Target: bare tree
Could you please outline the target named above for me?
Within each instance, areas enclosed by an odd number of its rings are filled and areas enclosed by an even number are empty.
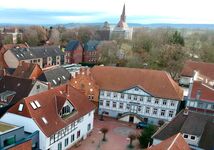
[[[134,146],[133,147],[133,142],[137,137],[135,133],[130,133],[128,136],[128,137],[130,140],[130,142],[128,146],[129,148],[133,148]]]
[[[103,133],[103,139],[101,140],[106,141],[106,135],[108,132],[108,128],[104,127],[103,128],[102,127],[100,131]]]

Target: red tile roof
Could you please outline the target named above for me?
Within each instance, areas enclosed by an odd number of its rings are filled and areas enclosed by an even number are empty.
[[[89,101],[88,100],[86,96],[76,89],[70,86],[63,85],[45,92],[40,93],[36,95],[25,98],[21,101],[19,102],[10,109],[9,112],[13,113],[27,117],[32,118],[47,137],[49,137],[61,129],[65,127],[71,123],[95,109],[95,105]],[[66,99],[71,102],[71,103],[74,107],[76,111],[76,112],[69,117],[65,119],[61,118],[58,113],[60,108],[58,107],[62,107],[64,102],[65,102],[65,98]],[[36,109],[33,109],[30,103],[30,102],[34,101],[36,100],[40,103],[41,107]],[[20,103],[24,104],[23,111],[18,111],[18,108]],[[43,122],[42,117],[45,117],[48,123],[46,124]],[[63,101],[62,103],[58,101]]]
[[[194,70],[199,71],[199,73],[205,76],[211,78],[209,79],[214,79],[214,63],[212,63],[198,62],[189,60],[188,62],[187,60],[181,72],[181,75],[184,76],[189,76],[189,77],[193,76]]]
[[[199,89],[200,91],[200,100],[202,100],[214,102],[214,88],[204,84],[203,83],[199,81],[195,81],[193,84],[192,90],[191,93],[191,99],[196,99],[196,96],[198,92]]]
[[[149,150],[190,150],[190,148],[188,144],[187,144],[185,140],[180,133],[177,134],[167,139],[156,145],[152,146],[146,149]]]
[[[92,76],[97,84],[100,88],[101,89],[115,91],[120,91],[131,88],[136,86],[140,86],[141,87],[147,92],[156,97],[166,98],[178,100],[182,100],[183,98],[183,90],[179,87],[175,81],[173,81],[169,74],[167,72],[154,70],[142,69],[129,68],[121,67],[116,67],[98,66],[94,66],[90,71]]]
[[[16,68],[16,69],[13,74],[13,76],[21,78],[30,79],[36,79],[42,74],[42,70],[38,64],[37,64],[22,62],[22,64]]]

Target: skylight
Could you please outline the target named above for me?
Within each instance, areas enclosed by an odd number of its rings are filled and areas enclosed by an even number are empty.
[[[34,101],[36,105],[38,108],[42,106],[40,104],[37,100],[35,101]]]
[[[33,109],[36,109],[37,107],[34,102],[30,102],[31,105]]]
[[[48,122],[45,117],[42,117],[43,122],[46,124],[48,124]]]
[[[22,111],[24,106],[23,104],[20,104],[18,110],[18,111]]]
[[[65,80],[66,79],[65,76],[63,76],[61,77]]]
[[[52,80],[56,86],[57,82],[54,80]]]

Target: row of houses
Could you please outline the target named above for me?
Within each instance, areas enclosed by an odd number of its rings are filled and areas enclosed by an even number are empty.
[[[29,47],[28,45],[24,44],[11,44],[3,45],[0,49],[0,66],[6,68],[16,68],[23,62],[25,62],[37,64],[42,68],[49,67],[47,66],[59,65],[77,63],[81,63],[83,62],[92,64],[96,64],[98,60],[100,48],[99,46],[106,42],[105,41],[101,41],[91,40],[84,44],[81,44],[80,41],[76,40],[71,40],[67,45],[64,50],[64,53],[59,46],[45,46]]]

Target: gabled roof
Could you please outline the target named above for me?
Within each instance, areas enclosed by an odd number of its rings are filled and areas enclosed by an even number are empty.
[[[152,138],[154,139],[165,140],[170,137],[180,132],[180,133],[184,134],[183,133],[197,136],[201,137],[199,143],[202,141],[205,141],[204,137],[205,138],[209,138],[205,140],[207,141],[209,141],[213,140],[214,134],[213,135],[214,126],[209,127],[211,128],[206,128],[209,123],[214,121],[214,116],[210,116],[205,114],[203,114],[196,112],[190,111],[189,110],[188,115],[184,115],[182,110],[172,121],[165,125],[161,128],[154,134]],[[208,134],[206,133],[212,133],[210,137],[210,135],[205,137],[204,134]],[[204,148],[205,148],[205,145],[201,145],[199,144],[199,147]],[[212,143],[212,146],[214,146],[214,143]]]
[[[38,47],[22,48],[14,48],[10,49],[11,51],[18,60],[23,60],[39,58],[43,58],[59,56],[64,55],[64,54],[60,49],[58,46],[38,46]]]
[[[156,145],[150,147],[145,150],[190,150],[190,148],[188,144],[187,144],[185,140],[180,133],[179,133],[175,135],[169,138],[168,138],[160,143]]]
[[[121,91],[125,89],[129,89],[131,87],[140,86],[146,91],[152,95],[156,97],[172,99],[178,100],[182,100],[183,98],[183,90],[179,87],[175,81],[173,81],[169,74],[167,72],[154,70],[144,69],[140,69],[121,67],[98,66],[96,66],[91,69],[90,68],[91,75],[95,81],[97,85],[99,85],[100,89],[114,91]]]
[[[197,97],[198,92],[200,91],[200,100],[205,101],[207,101],[214,102],[214,88],[209,86],[210,85],[206,85],[199,81],[194,81],[191,93],[191,99],[194,99],[194,101]]]
[[[16,94],[13,99],[13,101],[14,103],[19,100],[20,100],[25,97],[27,97],[34,85],[34,81],[30,79],[26,79],[20,78],[9,76],[4,76],[0,81],[0,93],[3,92],[5,92],[7,90],[16,92]]]
[[[33,96],[28,97],[24,99],[12,107],[8,112],[13,113],[27,117],[32,118],[44,134],[48,137],[49,137],[54,134],[61,129],[67,126],[81,117],[85,115],[95,109],[95,107],[93,103],[91,103],[83,93],[72,87],[65,85],[52,89],[38,94]],[[69,101],[74,107],[76,111],[69,117],[65,119],[63,119],[59,116],[58,111],[61,105],[61,107],[62,107],[65,99]],[[38,108],[34,109],[33,108],[30,103],[36,100],[37,100],[40,105],[42,105]],[[19,105],[21,104],[25,105],[23,106],[23,111],[18,111]],[[47,123],[45,123],[42,119],[43,116],[46,119]],[[59,104],[59,101],[63,101],[62,103],[60,102]]]
[[[42,72],[42,70],[38,64],[37,64],[22,62],[22,64],[18,66],[13,74],[13,76],[21,78],[30,79],[37,79]]]
[[[198,71],[201,74],[211,79],[214,79],[214,64],[212,63],[199,62],[188,60],[190,61],[186,61],[186,63],[185,63],[183,68],[181,72],[181,75],[184,76],[192,77],[194,73],[194,70]]]
[[[70,40],[68,44],[66,45],[65,50],[66,51],[72,51],[76,50],[77,46],[78,47],[80,43],[80,41],[76,40]]]
[[[16,93],[12,100],[11,100],[9,104],[1,108],[0,109],[0,117],[12,106],[16,103],[23,98],[28,96],[32,89],[34,85],[34,81],[29,79],[25,79],[19,78],[8,76],[4,76],[0,81],[0,93],[7,91],[12,91]]]
[[[88,41],[86,44],[85,42],[84,49],[86,51],[95,51],[96,50],[98,45],[100,42],[100,41],[95,40],[92,40]]]
[[[53,66],[49,68],[46,68],[44,69],[42,74],[38,77],[38,81],[39,80],[46,82],[50,82],[52,86],[56,86],[67,83],[67,81],[69,81],[71,77],[70,73],[64,68],[61,66]]]

